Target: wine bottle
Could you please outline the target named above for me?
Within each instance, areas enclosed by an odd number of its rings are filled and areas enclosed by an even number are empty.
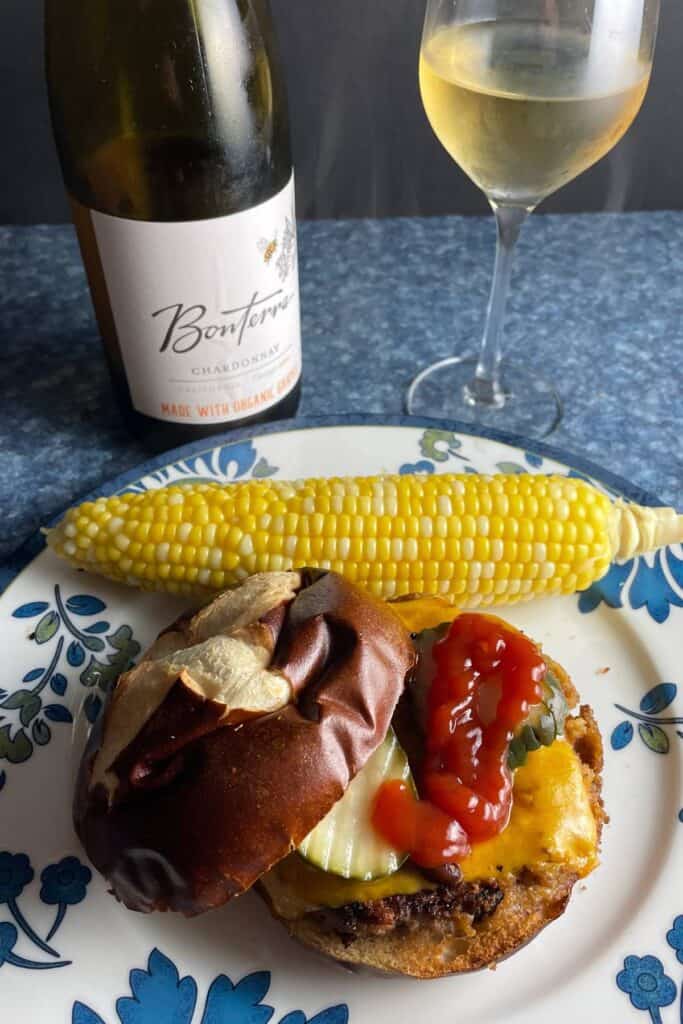
[[[298,405],[301,368],[300,322],[294,188],[285,90],[275,50],[268,0],[46,0],[46,73],[55,139],[95,309],[116,392],[132,431],[159,449],[230,428],[295,414]]]

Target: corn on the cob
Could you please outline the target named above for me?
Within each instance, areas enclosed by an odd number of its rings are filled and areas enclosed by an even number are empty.
[[[334,569],[385,598],[415,592],[445,595],[455,603],[472,607],[519,601],[539,594],[568,593],[586,588],[605,573],[613,559],[628,559],[647,550],[683,539],[683,518],[670,509],[652,510],[610,499],[583,480],[527,474],[491,476],[445,475],[317,479],[288,482],[273,480],[226,484],[175,485],[163,489],[100,499],[70,510],[62,522],[47,534],[50,546],[74,565],[135,586],[198,596],[235,584],[251,573],[305,566]]]

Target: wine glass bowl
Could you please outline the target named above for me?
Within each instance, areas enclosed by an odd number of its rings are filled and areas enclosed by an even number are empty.
[[[646,93],[651,73],[658,16],[657,0],[513,0],[428,0],[420,57],[419,78],[423,104],[434,133],[452,158],[487,196],[497,218],[498,252],[484,338],[478,358],[451,357],[419,373],[408,392],[408,411],[444,415],[542,436],[555,427],[562,410],[554,389],[521,367],[501,373],[502,327],[514,246],[526,217],[540,202],[591,166],[615,146],[636,117]],[[532,401],[541,402],[537,413],[528,407]]]

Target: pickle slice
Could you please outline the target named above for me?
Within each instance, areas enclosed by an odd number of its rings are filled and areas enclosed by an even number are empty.
[[[509,747],[508,765],[513,770],[526,763],[527,755],[542,746],[550,746],[563,732],[565,719],[568,713],[568,707],[561,684],[549,668],[544,679],[544,696],[541,702],[530,709],[527,719],[520,725]]]
[[[402,780],[415,789],[407,757],[391,728],[385,739],[351,783],[343,796],[298,847],[298,852],[310,863],[326,872],[348,879],[367,881],[395,873],[401,866],[408,855],[385,842],[372,825],[371,817],[374,801],[379,788],[385,781]]]

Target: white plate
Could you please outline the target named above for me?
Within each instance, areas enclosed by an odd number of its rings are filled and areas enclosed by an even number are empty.
[[[3,649],[0,712],[0,1020],[36,1024],[267,1024],[413,1024],[414,1020],[524,1024],[643,1020],[672,1024],[682,1017],[683,935],[683,711],[681,669],[683,613],[683,551],[679,545],[657,557],[614,569],[603,583],[584,596],[539,601],[503,613],[526,629],[566,666],[598,716],[607,748],[603,795],[612,821],[605,832],[601,867],[577,888],[566,914],[497,970],[428,983],[348,973],[293,944],[254,895],[190,922],[172,915],[136,915],[120,907],[88,864],[71,828],[70,806],[73,775],[90,719],[98,713],[107,683],[176,614],[178,602],[125,589],[69,569],[45,550],[23,569],[0,598]],[[569,472],[568,466],[547,456],[483,438],[436,429],[365,424],[263,434],[253,439],[159,459],[127,487],[152,488],[180,478],[232,479],[275,473],[283,478],[406,470]],[[602,474],[601,480],[633,497],[632,489]],[[117,480],[104,492],[122,488]]]

